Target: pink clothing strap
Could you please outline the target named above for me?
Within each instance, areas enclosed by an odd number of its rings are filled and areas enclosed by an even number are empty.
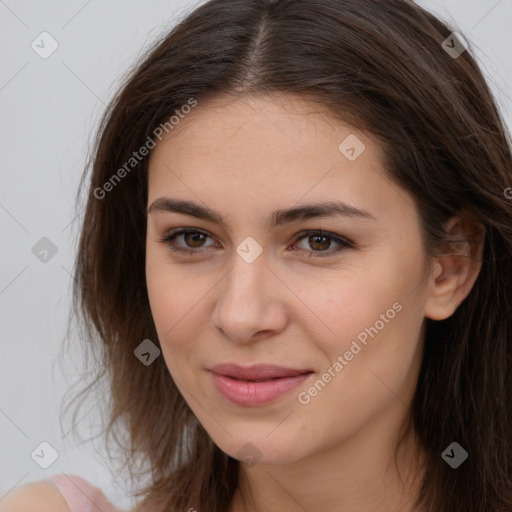
[[[59,474],[57,475],[51,475],[49,479],[57,488],[67,503],[71,512],[127,512],[124,510],[116,507],[106,497],[101,489],[91,484],[86,480],[76,475],[70,474]]]

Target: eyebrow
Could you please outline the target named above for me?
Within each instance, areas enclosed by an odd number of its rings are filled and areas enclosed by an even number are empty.
[[[329,201],[331,202],[314,203],[288,209],[280,209],[272,212],[268,218],[268,223],[272,228],[299,220],[321,217],[357,217],[363,219],[376,221],[376,218],[369,212],[355,207],[340,201]],[[173,212],[192,216],[197,218],[214,222],[225,226],[226,224],[220,213],[207,207],[198,204],[191,201],[174,199],[167,197],[160,197],[155,200],[148,209],[148,213],[159,212]]]

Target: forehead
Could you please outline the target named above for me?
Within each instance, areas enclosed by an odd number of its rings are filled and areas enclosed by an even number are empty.
[[[389,207],[390,202],[397,202],[396,194],[402,193],[389,179],[382,166],[381,149],[371,137],[334,117],[322,106],[294,96],[282,96],[271,97],[217,98],[198,105],[180,120],[176,127],[157,144],[151,155],[149,166],[149,202],[168,193],[185,198],[212,201],[212,195],[222,196],[223,201],[215,200],[217,206],[228,198],[230,205],[250,209],[250,204],[257,208],[268,203],[268,208],[294,204],[300,201],[342,200],[364,209]]]
[[[183,163],[210,158],[208,167],[233,168],[243,162],[246,169],[257,169],[269,164],[293,161],[297,168],[297,161],[303,162],[302,168],[312,161],[318,161],[318,168],[327,160],[348,165],[351,161],[342,150],[350,150],[349,146],[354,146],[357,158],[359,154],[376,169],[380,167],[380,148],[367,134],[353,128],[330,114],[326,107],[299,97],[283,94],[274,96],[222,97],[214,98],[198,105],[186,115],[181,116],[177,123],[151,153],[150,172],[159,167],[162,162],[177,161]],[[281,174],[286,170],[281,167]],[[348,139],[348,144],[342,143]]]
[[[173,141],[182,142],[179,146],[175,144],[174,150],[179,150],[185,141],[188,147],[195,146],[203,152],[216,149],[219,144],[230,145],[233,151],[248,149],[254,150],[256,143],[268,148],[278,145],[282,153],[298,145],[314,147],[321,139],[328,144],[334,143],[337,149],[336,141],[345,139],[350,134],[356,135],[370,146],[370,152],[378,153],[380,148],[366,135],[333,115],[325,106],[294,95],[279,95],[271,96],[250,96],[238,98],[226,96],[211,99],[199,104],[187,114],[180,117],[178,122],[159,144],[160,148]],[[285,141],[285,146],[279,146]]]

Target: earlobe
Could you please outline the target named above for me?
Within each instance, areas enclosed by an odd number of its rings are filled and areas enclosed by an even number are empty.
[[[431,274],[428,289],[428,295],[424,312],[425,316],[433,320],[443,320],[450,317],[469,294],[481,270],[483,250],[485,238],[485,227],[478,222],[459,217],[453,217],[445,226],[445,230],[449,236],[442,252],[433,262],[434,268]]]

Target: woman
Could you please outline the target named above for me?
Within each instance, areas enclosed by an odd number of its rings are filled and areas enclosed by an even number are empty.
[[[105,376],[111,385],[112,407],[106,429],[128,453],[124,471],[139,478],[143,467],[149,477],[133,496],[141,497],[137,511],[255,512],[260,510],[451,512],[455,510],[497,512],[511,511],[512,203],[512,159],[510,137],[464,37],[408,0],[212,0],[198,7],[163,39],[131,74],[103,118],[93,158],[86,209],[76,265],[75,310],[82,315],[90,344],[95,342],[103,361],[95,385]],[[63,476],[53,480],[65,495]],[[79,512],[71,495],[66,506]]]

